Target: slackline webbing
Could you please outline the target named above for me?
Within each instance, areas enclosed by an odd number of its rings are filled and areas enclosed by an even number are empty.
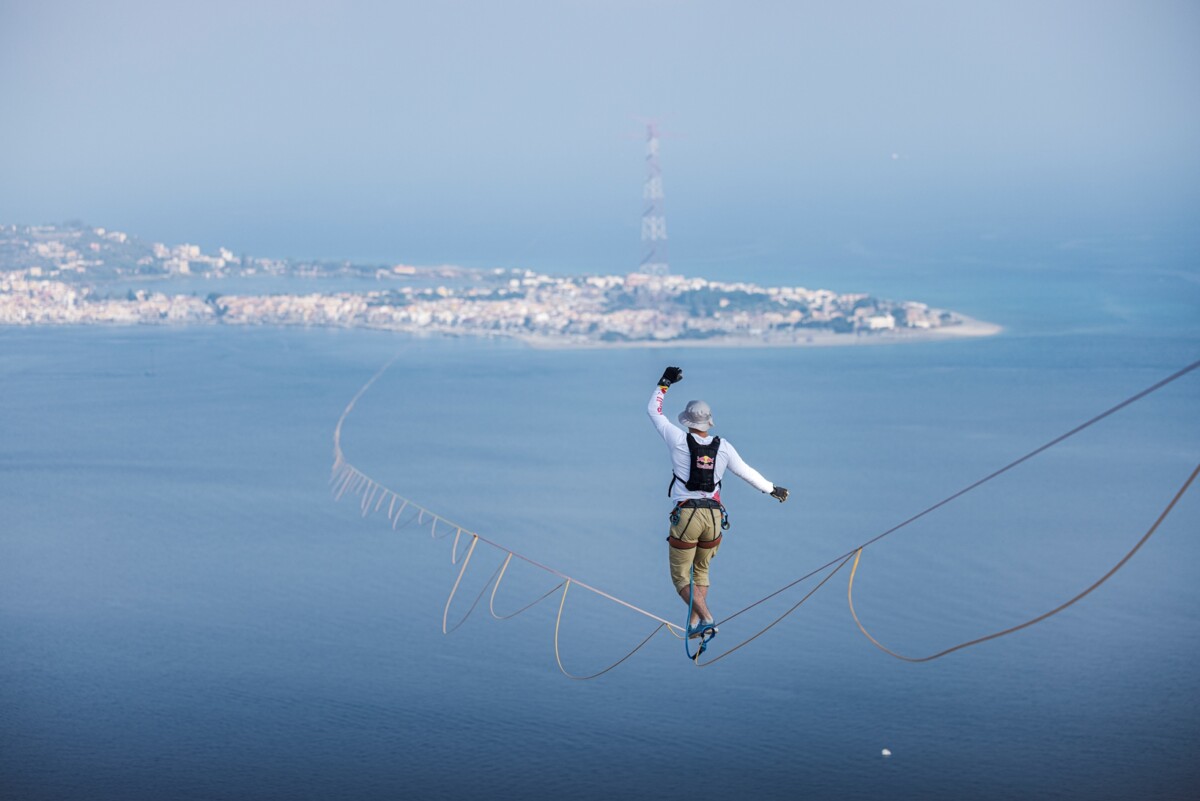
[[[394,531],[414,524],[430,527],[431,538],[442,539],[454,531],[451,565],[459,564],[459,545],[464,535],[470,539],[462,558],[462,563],[444,608],[442,626],[444,634],[453,632],[471,615],[490,586],[489,612],[499,621],[519,615],[561,590],[554,630],[555,659],[561,672],[572,679],[587,680],[603,675],[629,659],[663,629],[678,638],[687,638],[686,628],[471,531],[397,493],[362,472],[347,460],[341,446],[342,427],[359,400],[398,359],[399,353],[378,370],[350,400],[338,420],[333,434],[334,458],[330,481],[336,501],[348,494],[358,497],[363,517],[380,511],[387,502],[387,517]],[[829,571],[806,595],[774,620],[749,637],[706,662],[694,661],[700,668],[712,665],[761,636],[795,611],[853,559],[848,588],[848,601],[855,624],[873,645],[896,658],[912,662],[925,662],[1024,629],[1059,613],[1093,591],[1115,574],[1153,535],[1200,473],[1199,464],[1138,542],[1111,570],[1083,591],[1052,610],[1020,624],[960,644],[928,656],[916,658],[905,656],[885,647],[864,628],[853,605],[853,585],[863,550],[901,529],[1199,368],[1200,359],[1181,369],[939,501],[718,622],[720,626],[817,575]],[[599,671],[585,675],[571,674],[562,663],[559,638],[567,594],[573,585],[648,618],[656,624],[649,634],[624,656]],[[513,557],[561,580],[554,587],[510,614],[498,615],[495,609],[496,595]],[[449,612],[475,550],[480,542],[505,555],[504,560],[457,623],[450,625]]]

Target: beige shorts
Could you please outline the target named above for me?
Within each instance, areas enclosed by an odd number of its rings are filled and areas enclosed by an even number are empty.
[[[694,583],[698,586],[709,586],[709,564],[719,549],[721,537],[721,510],[704,508],[681,508],[679,522],[672,524],[668,540],[671,580],[678,591],[689,586],[694,570]]]

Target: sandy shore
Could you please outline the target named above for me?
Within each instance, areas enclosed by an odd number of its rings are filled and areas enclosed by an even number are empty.
[[[342,324],[250,320],[231,322],[218,319],[195,321],[125,319],[98,321],[26,321],[19,323],[1,323],[0,327],[75,326],[127,327],[156,326],[177,328],[199,326],[341,328],[397,332],[418,337],[439,336],[466,339],[513,339],[533,348],[549,350],[574,349],[653,348],[820,347],[870,346],[930,342],[990,336],[1003,332],[1001,326],[960,315],[956,324],[930,329],[907,328],[896,330],[841,334],[820,330],[753,336],[721,336],[704,339],[687,339],[604,341],[582,337],[503,333],[490,330],[446,329],[435,327],[386,326],[369,324]]]
[[[695,339],[649,340],[607,342],[580,338],[572,339],[543,335],[517,335],[512,337],[532,347],[542,349],[676,348],[775,347],[835,347],[889,345],[943,341],[992,336],[1003,332],[1002,326],[960,315],[961,323],[930,329],[904,329],[865,333],[836,333],[828,331],[804,331],[793,335],[729,336]]]

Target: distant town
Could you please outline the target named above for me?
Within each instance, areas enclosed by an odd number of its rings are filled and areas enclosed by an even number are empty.
[[[521,269],[480,270],[453,266],[369,265],[259,258],[235,254],[224,247],[207,254],[197,245],[148,243],[126,233],[76,223],[53,226],[0,226],[0,326],[90,325],[253,325],[367,328],[402,332],[516,338],[541,346],[688,344],[853,344],[992,334],[999,328],[924,303],[879,299],[863,293],[839,294],[831,290],[721,282],[670,274],[552,276]]]

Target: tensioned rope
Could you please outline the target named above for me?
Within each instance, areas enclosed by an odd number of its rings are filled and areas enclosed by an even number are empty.
[[[723,619],[718,626],[727,622],[831,567],[837,565],[828,578],[867,547],[881,540],[1018,466],[1175,381],[1200,367],[1200,359],[1131,396],[989,474],[904,520],[854,548]],[[795,606],[761,631],[719,656],[698,665],[703,667],[718,661],[759,636],[792,612]],[[1013,632],[1005,631],[952,648],[947,653]],[[1032,621],[1037,623],[1065,608],[1068,604]],[[1132,552],[1111,571],[1115,573],[1127,560]],[[1174,506],[1173,500],[1163,512],[1163,518]],[[859,627],[868,638],[878,645],[860,624]],[[1179,494],[1183,493],[1191,483],[1190,479]],[[853,571],[849,584],[853,584]],[[1018,626],[1014,631],[1028,626]],[[1157,523],[1150,533],[1157,529]],[[852,616],[854,611],[851,603]]]
[[[900,654],[883,645],[869,633],[859,619],[853,604],[853,588],[862,550],[855,552],[847,593],[849,608],[856,624],[869,641],[882,651],[900,660],[916,663],[932,661],[968,647],[999,638],[1036,624],[1066,609],[1093,591],[1114,575],[1151,537],[1200,473],[1199,464],[1143,536],[1108,572],[1081,592],[1049,611],[1011,627],[961,643],[924,657],[911,657]]]
[[[359,498],[363,517],[380,510],[386,500],[388,504],[387,516],[393,529],[429,525],[432,539],[441,539],[455,531],[450,563],[458,564],[460,539],[465,535],[470,538],[461,566],[445,606],[443,616],[443,633],[450,633],[462,625],[478,605],[490,585],[492,590],[488,608],[494,618],[502,620],[517,616],[562,589],[554,632],[555,657],[560,671],[571,679],[593,679],[624,663],[663,629],[679,638],[686,637],[685,629],[659,616],[477,534],[391,490],[363,473],[346,459],[341,446],[341,435],[344,423],[358,401],[399,357],[399,353],[379,369],[353,397],[341,414],[334,431],[334,462],[330,479],[336,500],[348,493]],[[605,668],[589,675],[576,675],[567,671],[562,661],[559,636],[567,594],[572,584],[657,622],[653,630],[629,652]],[[706,667],[741,649],[789,616],[854,558],[848,593],[852,593],[853,584],[862,550],[1134,403],[1200,367],[1200,359],[936,503],[720,621],[720,626],[830,568],[828,574],[793,606],[756,633],[699,666]],[[1026,628],[1062,611],[1094,590],[1119,570],[1153,534],[1200,472],[1199,465],[1139,542],[1101,579],[1059,607],[1014,627],[963,643],[925,658],[905,657],[884,647],[865,629],[854,610],[852,595],[848,595],[851,613],[860,630],[873,644],[893,656],[910,661],[927,661]],[[511,614],[500,616],[495,611],[495,597],[513,557],[560,579],[560,583]],[[451,627],[448,621],[449,611],[477,545],[481,542],[506,555],[503,563],[483,587],[463,617]],[[407,510],[411,510],[407,519],[401,520]],[[444,531],[438,534],[439,523]]]
[[[342,412],[334,431],[334,462],[330,481],[337,501],[347,493],[359,497],[362,517],[380,510],[387,500],[387,516],[394,530],[407,527],[416,522],[418,526],[429,525],[432,539],[439,539],[454,531],[454,540],[451,552],[451,565],[458,564],[460,539],[466,534],[470,539],[459,571],[444,608],[442,629],[447,635],[462,625],[478,605],[489,585],[493,588],[488,608],[495,619],[504,620],[520,614],[562,589],[555,626],[554,639],[556,661],[561,672],[569,678],[583,680],[597,678],[618,666],[638,651],[661,630],[665,629],[676,637],[684,637],[684,630],[676,624],[469,530],[391,490],[353,466],[345,457],[341,444],[342,427],[357,403],[372,386],[399,358],[399,353],[381,367],[354,396]],[[573,585],[635,612],[658,623],[648,636],[624,656],[601,670],[587,675],[573,675],[563,665],[560,646],[560,631],[567,593]],[[514,612],[501,616],[495,612],[495,597],[513,557],[563,580],[559,584]],[[506,555],[502,564],[488,581],[462,618],[451,627],[448,622],[449,612],[476,547],[481,542]],[[408,518],[401,522],[406,510],[410,510]],[[443,525],[443,533],[439,536],[438,525]]]

